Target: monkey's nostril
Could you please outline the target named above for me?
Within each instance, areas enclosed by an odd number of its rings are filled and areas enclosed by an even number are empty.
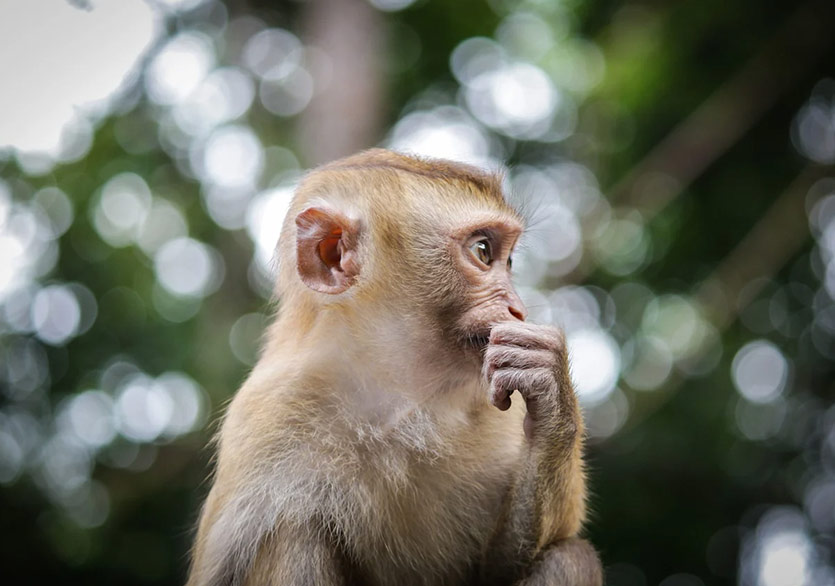
[[[513,317],[521,321],[525,321],[526,317],[526,313],[524,310],[517,308],[513,306],[508,306],[508,310]]]

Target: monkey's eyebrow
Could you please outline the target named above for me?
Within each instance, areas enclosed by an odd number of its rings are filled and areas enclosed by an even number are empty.
[[[482,236],[487,238],[492,241],[497,240],[498,236],[496,229],[485,227],[475,229],[472,233],[470,237]]]
[[[480,221],[476,220],[455,230],[452,234],[453,237],[462,239],[471,237],[474,235],[482,233],[496,240],[502,240],[507,237],[511,237],[523,233],[524,227],[520,222],[503,218],[498,218],[494,217],[485,217]]]
[[[503,229],[502,227],[493,227],[489,226],[477,228],[467,237],[467,241],[473,238],[480,237],[488,239],[491,247],[495,254],[504,254],[511,255],[521,233],[521,231]]]

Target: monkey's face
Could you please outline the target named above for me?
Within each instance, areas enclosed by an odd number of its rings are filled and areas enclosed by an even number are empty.
[[[483,351],[487,346],[491,329],[496,324],[511,321],[525,321],[528,312],[512,285],[512,255],[514,247],[521,233],[521,225],[514,219],[508,218],[500,221],[495,220],[469,226],[454,233],[450,240],[450,260],[459,278],[459,284],[455,292],[457,299],[451,317],[453,342],[469,356],[480,363]]]
[[[429,364],[441,371],[445,365],[457,371],[467,363],[478,373],[492,328],[499,323],[525,320],[527,313],[511,282],[512,251],[523,229],[522,218],[507,205],[496,178],[466,175],[473,171],[463,168],[464,179],[449,179],[450,172],[439,172],[437,179],[425,169],[410,176],[402,166],[384,173],[361,167],[313,175],[292,213],[295,248],[295,266],[302,285],[306,286],[305,297],[315,307],[329,307],[329,316],[344,316],[348,330],[374,331],[385,344],[385,356],[397,355],[399,362]]]

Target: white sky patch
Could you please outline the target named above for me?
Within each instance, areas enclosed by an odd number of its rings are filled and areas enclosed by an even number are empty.
[[[143,0],[93,0],[91,10],[79,9],[65,0],[27,0],[0,3],[0,36],[4,41],[0,55],[0,114],[0,148],[11,147],[23,152],[46,153],[50,158],[59,159],[74,146],[73,128],[84,127],[90,114],[107,110],[106,100],[123,85],[143,55],[152,45],[160,31],[158,19],[151,5]]]

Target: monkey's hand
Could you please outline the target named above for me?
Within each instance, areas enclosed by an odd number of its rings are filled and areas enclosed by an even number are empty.
[[[487,551],[482,570],[485,584],[516,584],[523,586],[546,584],[570,584],[574,586],[601,586],[602,568],[598,557],[591,545],[578,537],[585,515],[585,480],[582,457],[582,417],[569,375],[566,345],[563,333],[554,327],[515,322],[494,325],[485,354],[483,371],[490,388],[489,400],[500,410],[509,409],[513,392],[518,391],[526,403],[525,432],[529,439],[527,451],[504,506],[499,527]]]
[[[555,327],[518,322],[498,324],[492,328],[484,359],[483,372],[490,386],[489,399],[493,405],[502,410],[509,409],[513,392],[517,390],[526,402],[525,433],[531,439],[555,439],[553,435],[572,437],[576,435],[580,417],[576,400],[569,376],[566,346],[563,332]]]

